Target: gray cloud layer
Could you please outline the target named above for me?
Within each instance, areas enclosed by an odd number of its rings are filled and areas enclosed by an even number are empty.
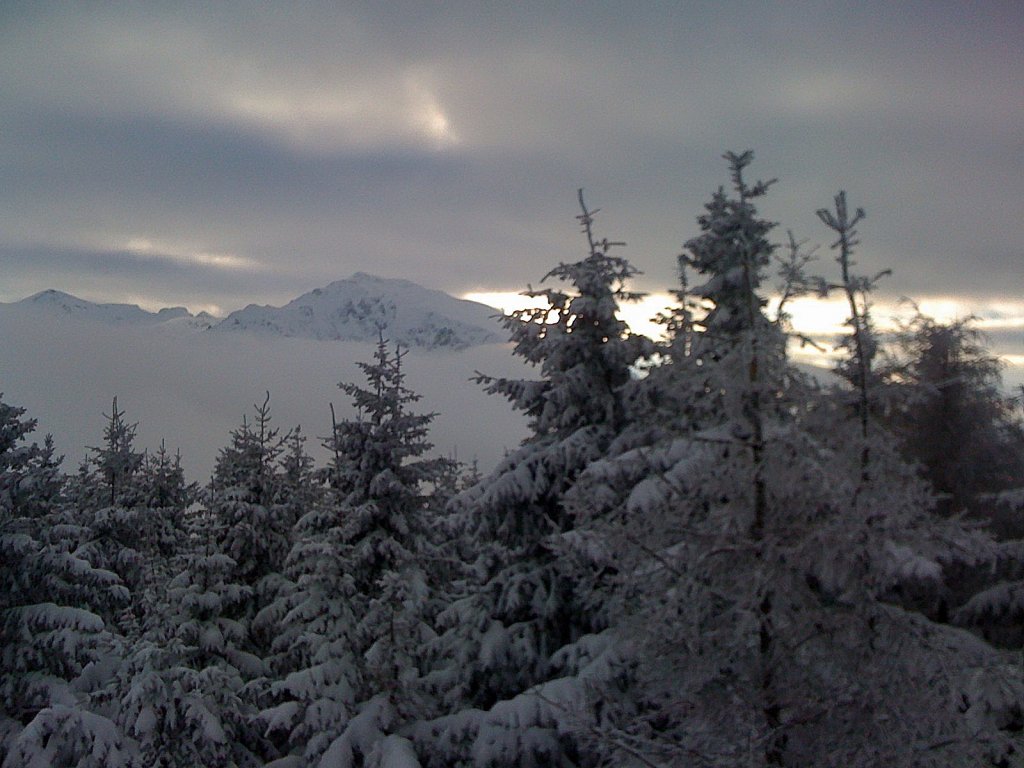
[[[1024,281],[1020,225],[1024,195],[1023,11],[1018,3],[836,3],[653,3],[623,4],[480,3],[296,4],[295,8],[254,3],[74,6],[38,4],[0,19],[0,301],[52,286],[112,301],[130,295],[158,302],[235,307],[248,301],[278,301],[360,269],[450,290],[519,288],[582,252],[574,223],[576,186],[586,186],[602,232],[630,243],[626,253],[645,273],[643,288],[665,288],[674,282],[674,257],[710,192],[726,180],[721,152],[754,147],[757,174],[781,178],[763,210],[801,237],[828,241],[814,214],[842,186],[870,215],[861,227],[863,271],[893,267],[890,292],[1014,296]]]

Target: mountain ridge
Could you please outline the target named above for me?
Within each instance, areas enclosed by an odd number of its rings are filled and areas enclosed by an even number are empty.
[[[460,349],[505,340],[494,317],[501,313],[486,305],[454,297],[442,291],[426,288],[405,279],[379,277],[358,271],[352,276],[306,292],[282,306],[250,304],[219,319],[203,311],[194,315],[184,307],[167,307],[152,313],[133,304],[95,303],[56,289],[47,289],[22,300],[0,305],[4,307],[24,307],[58,316],[122,326],[147,326],[176,322],[215,332],[244,332],[285,337],[337,341],[376,341],[380,333],[393,342],[407,347]]]
[[[497,310],[479,303],[453,297],[441,291],[426,288],[405,279],[377,277],[364,272],[356,272],[353,276],[307,292],[280,307],[251,304],[230,314],[212,330],[219,332],[239,330],[298,338],[343,341],[375,341],[381,332],[393,342],[409,346],[431,349],[446,347],[456,349],[503,341],[495,317]]]

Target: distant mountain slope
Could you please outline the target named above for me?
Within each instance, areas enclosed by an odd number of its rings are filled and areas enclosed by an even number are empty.
[[[458,299],[440,291],[427,289],[406,280],[381,278],[358,272],[350,279],[337,281],[302,295],[282,307],[250,305],[231,314],[212,329],[216,331],[244,331],[289,337],[350,341],[375,341],[381,327],[386,338],[408,347],[461,349],[481,344],[504,341],[504,337],[495,318],[497,310],[479,303]]]
[[[156,324],[183,318],[195,319],[184,307],[165,308],[156,313],[146,311],[136,305],[122,304],[97,304],[60,291],[50,289],[5,306],[39,312],[54,316],[101,322],[116,325]]]

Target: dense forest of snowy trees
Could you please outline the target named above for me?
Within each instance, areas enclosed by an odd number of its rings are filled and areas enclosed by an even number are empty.
[[[326,426],[327,466],[315,467],[299,429],[282,434],[272,421],[269,394],[230,436],[205,487],[188,482],[175,455],[136,448],[134,427],[115,398],[100,442],[76,473],[65,474],[49,440],[31,442],[35,422],[0,398],[0,762],[4,768],[56,766],[364,766],[1004,766],[1024,764],[1024,434],[1020,405],[1000,390],[999,369],[968,321],[944,324],[920,315],[892,338],[874,330],[869,295],[877,279],[854,274],[860,210],[851,212],[842,193],[818,216],[836,237],[834,280],[806,273],[812,261],[793,238],[781,248],[755,206],[772,184],[747,180],[750,153],[726,155],[731,183],[712,195],[680,260],[680,282],[658,343],[632,333],[616,314],[636,270],[599,236],[581,195],[585,258],[556,266],[545,278],[546,308],[517,311],[504,319],[515,353],[536,366],[537,380],[479,377],[481,385],[530,417],[531,436],[486,476],[430,454],[430,422],[406,384],[402,353],[382,338],[361,382],[340,385],[359,416]],[[840,291],[851,309],[834,384],[824,386],[788,363],[786,298]],[[769,314],[771,293],[784,300]]]

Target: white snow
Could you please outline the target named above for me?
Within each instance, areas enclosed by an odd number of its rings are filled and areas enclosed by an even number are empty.
[[[125,325],[156,324],[193,316],[184,307],[165,308],[156,313],[146,311],[136,305],[122,304],[99,304],[90,302],[60,291],[49,289],[15,303],[1,306],[13,307],[53,317],[62,317],[80,321],[96,322],[114,325]]]
[[[442,292],[429,290],[405,280],[380,278],[358,272],[352,278],[335,282],[302,295],[283,307],[250,305],[231,314],[215,327],[215,331],[246,331],[287,337],[372,342],[377,340],[379,327],[392,342],[408,347],[460,349],[480,344],[504,341],[504,335],[496,319],[497,310],[478,303],[454,298]]]

